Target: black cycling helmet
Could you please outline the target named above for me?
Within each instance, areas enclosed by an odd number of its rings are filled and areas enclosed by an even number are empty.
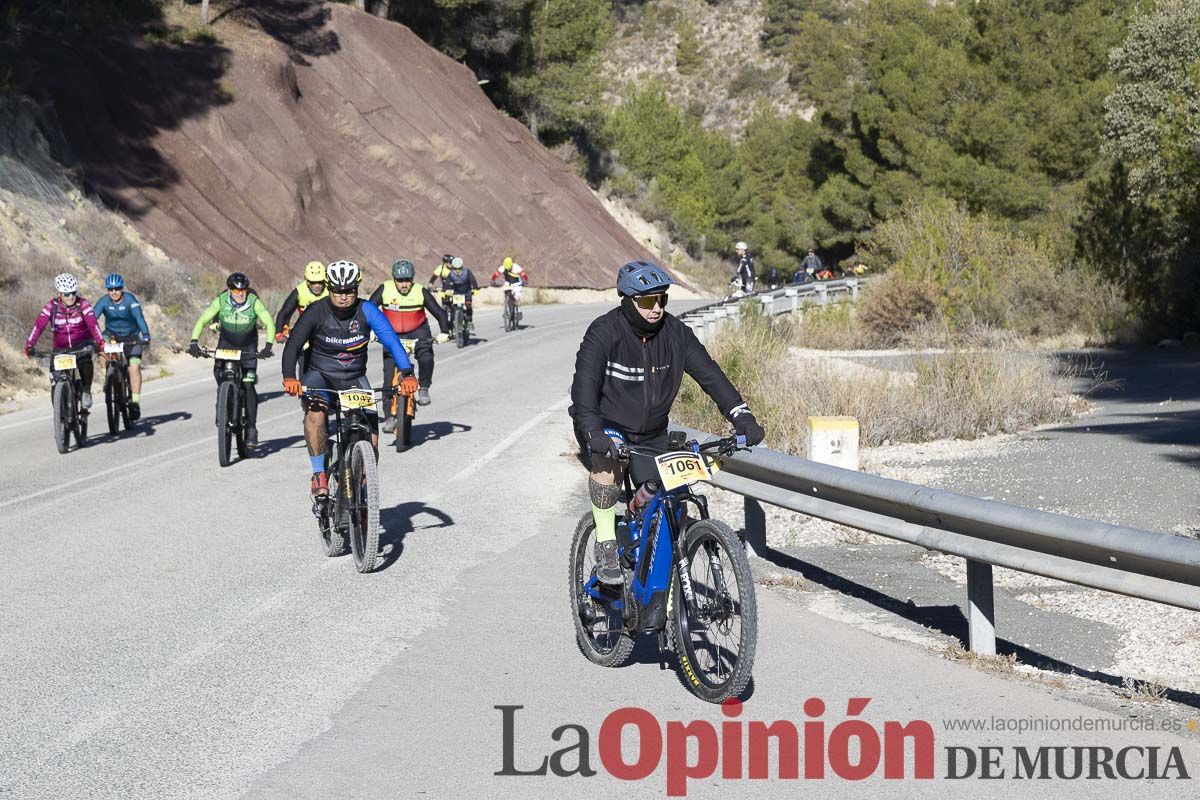
[[[247,290],[250,288],[250,280],[247,275],[241,272],[234,272],[229,275],[226,282],[228,289]]]
[[[444,254],[442,257],[442,264],[450,264],[453,259],[453,254]]]

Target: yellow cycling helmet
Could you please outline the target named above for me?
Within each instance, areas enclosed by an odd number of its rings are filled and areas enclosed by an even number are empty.
[[[304,267],[304,277],[306,281],[324,283],[326,279],[326,267],[321,261],[311,261]]]
[[[506,270],[513,266],[513,259],[510,257],[505,257],[503,261],[503,266]]]

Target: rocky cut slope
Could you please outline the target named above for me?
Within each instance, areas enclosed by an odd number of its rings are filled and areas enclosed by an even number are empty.
[[[263,286],[292,282],[306,260],[349,258],[364,264],[373,280],[400,254],[415,259],[423,273],[444,251],[459,254],[486,276],[507,253],[526,265],[540,286],[611,287],[613,270],[623,260],[650,256],[603,208],[580,179],[538,143],[522,125],[495,110],[468,69],[435,51],[404,27],[342,5],[300,0],[262,0],[221,11],[212,30],[216,40],[198,31],[149,32],[139,38],[113,33],[80,47],[64,48],[30,38],[25,48],[37,54],[22,82],[54,109],[89,187],[126,212],[140,233],[176,259],[248,271]]]

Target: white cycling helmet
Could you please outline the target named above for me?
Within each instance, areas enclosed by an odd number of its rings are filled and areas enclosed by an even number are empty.
[[[358,266],[354,262],[339,260],[329,264],[326,270],[326,283],[331,289],[340,288],[350,288],[357,287],[361,280],[361,273]]]
[[[463,268],[464,264],[462,257],[455,257],[451,263],[452,268],[457,270]]]
[[[57,293],[65,294],[76,293],[78,290],[78,282],[75,276],[70,273],[62,273],[55,277],[54,285]]]
[[[737,250],[746,250],[748,247],[745,241],[740,241],[736,243],[735,248]]]

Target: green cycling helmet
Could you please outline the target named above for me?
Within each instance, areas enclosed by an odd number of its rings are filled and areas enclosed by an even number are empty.
[[[415,276],[415,266],[409,259],[403,258],[393,262],[391,274],[394,280],[401,281],[412,281]]]

